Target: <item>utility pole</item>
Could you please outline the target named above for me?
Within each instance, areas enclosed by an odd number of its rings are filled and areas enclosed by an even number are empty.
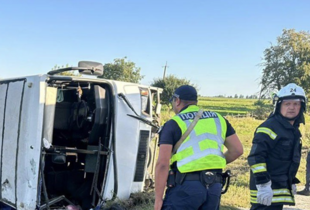
[[[164,67],[163,80],[165,79],[166,71],[166,70],[168,66],[167,67],[167,62],[166,60],[166,65]]]

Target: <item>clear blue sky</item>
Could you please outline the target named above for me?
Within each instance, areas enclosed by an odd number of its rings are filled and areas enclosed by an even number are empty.
[[[167,74],[172,74],[178,77],[189,79],[199,87],[199,94],[208,96],[241,94],[250,95],[258,92],[262,69],[258,64],[262,62],[263,52],[271,43],[276,44],[276,38],[282,34],[282,29],[291,29],[309,31],[310,23],[310,1],[306,0],[291,1],[275,0],[242,0],[219,0],[215,1],[199,0],[158,0],[154,1],[142,0],[19,0],[0,0],[0,78],[47,73],[55,64],[76,66],[79,60],[87,60],[110,63],[116,58],[121,58],[125,56],[141,68],[141,74],[146,76],[140,83],[149,85],[154,79],[163,76],[163,66],[168,63]]]

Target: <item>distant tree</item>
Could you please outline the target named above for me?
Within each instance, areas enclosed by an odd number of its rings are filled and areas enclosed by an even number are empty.
[[[289,83],[293,82],[302,86],[308,93],[310,89],[310,36],[309,32],[301,31],[297,32],[293,29],[288,30],[284,29],[281,36],[277,38],[277,45],[272,45],[264,51],[264,60],[261,64],[263,67],[263,73],[261,81],[262,88],[261,89],[261,95],[270,95],[271,91],[277,90]]]
[[[140,70],[142,70],[138,67],[136,67],[135,63],[130,61],[127,61],[127,57],[123,57],[125,58],[120,58],[114,59],[114,63],[108,63],[104,65],[104,75],[98,77],[108,79],[122,81],[135,83],[139,83],[142,78],[143,80],[144,76],[140,74]]]
[[[238,98],[238,94],[235,94],[234,98]]]
[[[244,97],[244,95],[240,94],[239,97],[241,99],[245,98]]]
[[[158,78],[154,79],[151,85],[152,86],[163,88],[163,92],[161,95],[161,100],[162,104],[166,104],[167,105],[169,104],[169,100],[173,94],[175,89],[180,86],[183,85],[191,85],[195,87],[195,85],[193,84],[191,84],[190,80],[178,78],[176,76],[172,75],[169,75],[164,78],[166,79]]]
[[[259,98],[255,95],[251,95],[250,94],[249,99],[256,99]]]

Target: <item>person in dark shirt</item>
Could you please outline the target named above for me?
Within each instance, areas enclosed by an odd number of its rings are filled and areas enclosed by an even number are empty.
[[[306,196],[310,196],[310,150],[309,150],[307,155],[306,164],[306,181],[305,188],[302,190],[297,192],[297,194]]]
[[[231,124],[223,117],[217,113],[209,111],[200,111],[197,105],[197,92],[195,88],[187,84],[176,89],[171,99],[173,109],[176,115],[164,125],[159,135],[159,153],[155,171],[155,201],[154,210],[183,209],[193,210],[200,209],[217,210],[219,207],[222,184],[222,171],[228,163],[232,162],[243,154],[243,147]],[[195,126],[179,147],[177,146],[180,139],[188,129],[198,113],[203,113]],[[166,183],[168,186],[163,200]],[[228,150],[224,154],[224,147]],[[177,152],[173,153],[174,149]]]

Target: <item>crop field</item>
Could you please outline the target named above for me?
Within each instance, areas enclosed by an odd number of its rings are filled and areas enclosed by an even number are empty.
[[[231,115],[248,116],[252,116],[256,109],[259,106],[254,104],[257,102],[257,99],[244,99],[226,98],[204,97],[199,97],[198,101],[198,105],[205,110],[208,110],[217,112],[224,116]],[[174,115],[173,111],[169,112],[169,107],[163,107],[163,121],[164,121],[170,118],[165,118],[168,113],[170,117]],[[272,108],[271,100],[267,100],[267,99],[262,101],[264,107],[270,110],[272,109]]]
[[[225,116],[226,115],[239,115],[237,114],[243,115],[250,114],[255,110],[255,106],[254,103],[258,100],[252,99],[244,99],[224,98],[214,98],[200,97],[199,100],[199,106],[204,109],[217,112]]]
[[[218,112],[225,116],[233,126],[243,145],[244,149],[244,154],[234,162],[228,165],[226,169],[230,169],[233,175],[231,179],[231,183],[228,192],[222,196],[220,210],[236,210],[240,208],[250,208],[250,202],[249,179],[250,170],[247,161],[247,157],[250,151],[252,143],[253,134],[257,126],[263,122],[263,120],[258,120],[252,117],[252,113],[258,108],[254,103],[258,100],[252,99],[242,99],[220,98],[199,98],[199,102],[198,105],[206,110],[209,110]],[[306,125],[301,125],[300,129],[303,135],[302,159],[297,177],[301,182],[302,186],[305,182],[305,168],[306,162],[305,160],[307,152],[310,146],[310,118],[307,113],[306,118]],[[141,204],[141,206],[138,205],[130,209],[142,210],[143,209],[149,210],[153,209],[153,192],[149,192],[147,195],[147,203]],[[162,115],[162,122],[165,122],[175,114],[165,106]],[[271,101],[267,100],[263,103],[270,107]],[[241,114],[244,117],[236,117]]]

